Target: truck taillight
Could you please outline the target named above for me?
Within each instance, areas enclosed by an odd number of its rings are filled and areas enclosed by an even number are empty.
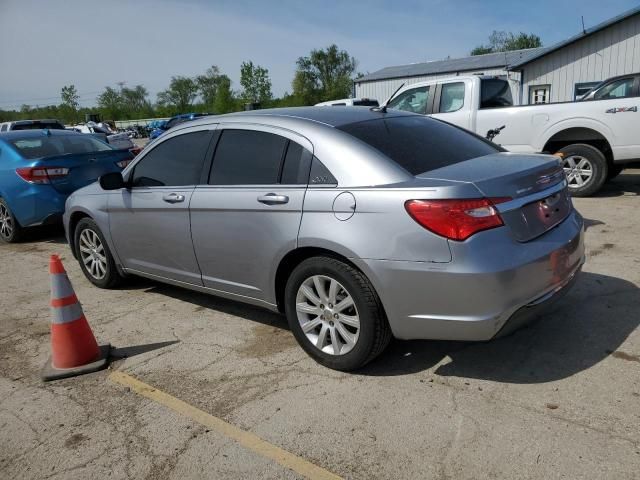
[[[423,227],[437,234],[452,240],[462,241],[479,232],[504,225],[499,213],[494,204],[510,201],[511,197],[499,198],[428,200],[410,200],[405,203],[405,209],[414,220]]]
[[[69,172],[69,168],[59,167],[26,167],[16,169],[16,173],[24,180],[29,183],[36,184],[49,184],[51,180],[66,176]]]

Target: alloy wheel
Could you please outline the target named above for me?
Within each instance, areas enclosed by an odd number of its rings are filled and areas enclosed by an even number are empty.
[[[584,157],[577,155],[574,155],[564,158],[563,165],[563,169],[566,175],[569,187],[570,188],[580,188],[587,184],[591,179],[593,175],[593,167],[590,161]]]
[[[0,203],[0,234],[3,238],[8,239],[12,236],[14,228],[12,216],[8,209],[5,205]]]
[[[107,270],[107,259],[105,255],[104,247],[97,233],[90,229],[86,229],[81,232],[79,240],[79,252],[83,263],[88,273],[97,280],[101,280],[106,276]]]
[[[360,319],[353,298],[346,288],[335,279],[322,275],[315,275],[308,278],[300,285],[296,297],[296,312],[298,321],[303,332],[312,345],[326,354],[335,355],[344,355],[354,348],[358,340],[360,329]]]

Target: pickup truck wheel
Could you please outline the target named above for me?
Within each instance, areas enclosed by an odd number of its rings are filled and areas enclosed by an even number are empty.
[[[602,186],[607,179],[608,169],[606,158],[597,148],[587,144],[573,144],[560,149],[557,153],[562,153],[563,163],[563,168],[567,178],[569,189],[572,196],[579,197],[586,197],[595,194]]]
[[[609,165],[608,169],[607,180],[608,181],[613,179],[619,175],[622,171],[624,166],[620,165]]]

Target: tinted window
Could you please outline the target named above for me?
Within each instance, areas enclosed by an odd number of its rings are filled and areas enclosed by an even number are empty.
[[[618,80],[606,85],[597,91],[594,96],[594,100],[605,99],[623,98],[632,96],[634,77]]]
[[[464,104],[465,87],[463,82],[457,82],[455,83],[442,84],[441,89],[440,104],[439,113],[446,113],[460,110]]]
[[[42,136],[25,138],[21,139],[12,138],[10,142],[20,153],[24,158],[36,158],[67,154],[79,154],[97,152],[107,150],[113,150],[113,148],[89,135],[80,134],[76,135],[75,134],[48,136],[43,134]]]
[[[282,171],[280,183],[285,184],[290,184],[294,185],[299,184],[308,184],[309,172],[312,154],[301,146],[293,141],[289,141],[289,143]]]
[[[135,166],[132,179],[133,186],[176,186],[195,185],[199,183],[204,161],[211,136],[211,131],[199,131],[176,136],[158,144]]]
[[[354,100],[353,105],[356,106],[371,106],[375,107],[379,106],[379,104],[377,100],[362,99],[363,100]]]
[[[266,132],[243,130],[226,129],[222,133],[215,154],[209,183],[216,185],[235,185],[274,184],[278,183],[281,164],[288,140],[283,137]]]
[[[494,153],[502,150],[478,136],[443,122],[423,117],[406,116],[361,122],[345,125],[339,128],[377,149],[412,174],[416,175],[470,159]]]
[[[387,106],[388,108],[411,112],[413,113],[426,114],[426,110],[429,98],[429,87],[420,87],[408,90],[401,93],[390,101]]]
[[[510,86],[507,81],[499,79],[483,79],[481,82],[481,101],[480,108],[493,108],[513,105],[512,95]]]
[[[7,131],[8,126],[6,125],[7,124],[3,125],[0,127],[0,131]]]

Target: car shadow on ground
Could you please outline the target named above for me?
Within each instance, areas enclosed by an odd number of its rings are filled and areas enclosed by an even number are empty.
[[[147,292],[162,294],[178,300],[191,303],[203,309],[209,309],[226,314],[236,316],[254,322],[275,327],[284,330],[289,330],[285,316],[265,309],[242,303],[222,298],[165,284],[160,284],[142,279],[140,282],[147,282]]]
[[[506,337],[486,342],[406,341],[393,340],[385,352],[362,369],[353,373],[369,376],[398,376],[418,373],[436,367],[436,375],[481,379],[507,383],[545,383],[569,377],[593,366],[612,354],[624,361],[625,357],[635,357],[619,348],[640,323],[640,289],[631,282],[614,277],[586,272],[582,272],[573,290],[537,322]],[[256,307],[176,287],[141,279],[141,283],[151,292],[258,323],[285,330],[289,329],[285,316]]]
[[[480,343],[433,341],[393,341],[388,350],[362,370],[360,374],[375,376],[393,376],[410,374],[426,370],[438,365],[434,373],[441,376],[452,376],[521,384],[549,382],[569,377],[591,367],[612,354],[622,359],[629,353],[617,350],[640,323],[640,289],[630,282],[617,278],[583,271],[574,289],[547,314],[535,323],[507,337]]]
[[[599,192],[594,196],[597,197],[603,198],[623,196],[640,196],[640,173],[636,169],[634,173],[625,173],[625,171],[610,181],[605,183]]]

